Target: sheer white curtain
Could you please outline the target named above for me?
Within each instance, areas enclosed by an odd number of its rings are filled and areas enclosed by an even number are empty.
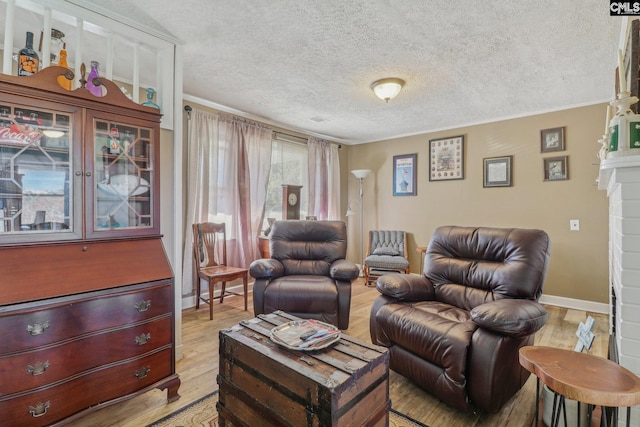
[[[208,221],[208,215],[210,208],[210,200],[215,203],[216,198],[209,199],[211,184],[217,181],[217,159],[211,154],[219,152],[219,121],[217,115],[197,110],[193,110],[190,114],[188,129],[187,182],[186,192],[187,204],[185,219],[183,270],[183,280],[182,295],[190,295],[194,289],[193,260],[193,243],[192,224]]]
[[[308,143],[309,187],[309,194],[308,215],[312,215],[316,216],[318,220],[336,220],[341,218],[339,209],[340,189],[340,171],[338,150],[338,146],[328,141],[313,137],[309,137]]]
[[[225,141],[228,149],[219,151],[219,189],[222,193],[218,195],[219,204],[217,213],[227,215],[227,255],[229,263],[235,266],[248,267],[251,262],[260,257],[257,238],[261,232],[271,163],[272,128],[235,117],[222,116],[220,124],[220,140]]]
[[[191,228],[193,223],[209,221],[225,223],[227,232],[227,258],[230,266],[248,267],[251,261],[260,257],[257,242],[264,214],[264,205],[271,161],[271,148],[272,130],[267,127],[230,116],[213,114],[193,109],[189,120],[188,155],[187,204],[183,269],[183,295],[190,295],[194,289],[192,252],[193,238]]]

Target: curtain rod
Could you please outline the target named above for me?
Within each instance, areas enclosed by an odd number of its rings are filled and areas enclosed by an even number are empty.
[[[282,135],[302,140],[306,142],[308,141],[308,137],[303,137],[296,135],[290,134],[283,132],[277,131],[273,131],[273,135],[277,138],[278,135]],[[192,107],[189,105],[185,105],[184,109],[187,114],[187,118],[190,119],[191,117]],[[329,141],[330,143],[338,145],[338,149],[342,148],[342,144],[337,144],[333,142]],[[298,142],[292,141],[289,142],[296,143]],[[304,143],[300,143],[298,144],[302,144]]]
[[[308,138],[306,137],[299,136],[282,132],[278,131],[273,131],[274,136],[282,135],[299,139],[306,141],[308,141]]]
[[[308,141],[308,138],[286,133],[284,132],[277,131],[273,131],[274,136],[281,135],[287,136],[306,141]],[[341,148],[342,148],[341,144],[337,144],[331,141],[327,141],[330,142],[330,143],[338,145],[339,150]],[[298,143],[294,141],[293,141],[289,141],[293,143]]]

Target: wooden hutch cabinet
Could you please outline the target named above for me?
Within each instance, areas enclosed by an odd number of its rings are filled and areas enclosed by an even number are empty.
[[[168,402],[178,399],[179,378],[175,370],[174,277],[159,235],[159,110],[131,102],[113,82],[100,78],[104,96],[96,98],[84,86],[67,92],[56,81],[67,69],[52,66],[30,77],[0,76],[0,331],[0,420],[14,427],[60,425],[102,407],[156,388],[166,389]]]

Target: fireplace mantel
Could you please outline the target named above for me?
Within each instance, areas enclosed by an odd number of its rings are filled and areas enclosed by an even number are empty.
[[[600,168],[600,172],[598,180],[598,189],[610,191],[609,184],[615,184],[615,180],[611,180],[613,174],[618,170],[628,170],[625,168],[640,168],[640,155],[636,155],[632,156],[616,157],[601,161]]]
[[[609,316],[612,341],[612,353],[616,354],[619,364],[640,376],[640,155],[609,158],[601,162],[598,183],[598,189],[606,190],[609,201],[609,278],[611,299]],[[640,419],[640,408],[634,407],[631,416],[632,425],[637,426]],[[626,411],[620,411],[619,422],[626,422]]]

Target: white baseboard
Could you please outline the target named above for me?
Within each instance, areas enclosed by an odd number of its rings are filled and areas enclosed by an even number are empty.
[[[196,303],[196,295],[190,295],[188,296],[183,296],[182,301],[182,310],[190,308],[195,307]],[[242,292],[242,284],[240,284],[228,287],[227,286],[227,291]],[[252,291],[252,286],[253,282],[250,282],[248,286],[250,295]],[[203,294],[203,298],[208,298],[208,292]],[[234,297],[236,295],[225,296],[225,299]],[[219,295],[219,289],[215,291],[214,295]]]
[[[195,307],[196,303],[196,299],[194,295],[189,295],[191,296],[183,296],[182,301],[182,310],[190,308]]]
[[[543,294],[539,300],[540,303],[548,305],[559,306],[565,308],[587,311],[604,314],[609,314],[609,304],[569,298]]]

